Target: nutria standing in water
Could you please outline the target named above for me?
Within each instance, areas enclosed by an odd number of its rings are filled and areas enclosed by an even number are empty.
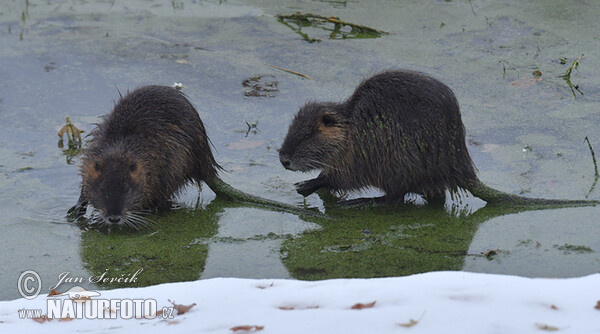
[[[422,73],[405,70],[391,70],[383,72],[363,81],[346,101],[339,103],[321,103],[311,102],[304,105],[293,119],[280,151],[280,161],[285,168],[296,171],[322,170],[317,178],[296,184],[298,193],[306,196],[323,187],[342,193],[371,186],[380,188],[386,194],[376,202],[390,204],[403,201],[405,194],[409,192],[421,194],[427,198],[442,198],[447,190],[454,192],[462,187],[491,204],[538,206],[585,205],[596,204],[596,201],[573,201],[534,199],[499,192],[484,185],[476,176],[476,169],[468,152],[465,141],[465,131],[456,97],[449,87],[436,79]]]
[[[107,225],[115,224],[136,227],[145,224],[146,220],[138,214],[144,210],[165,205],[172,196],[187,182],[196,182],[199,186],[203,180],[218,195],[229,199],[272,206],[296,212],[300,210],[288,205],[256,197],[240,192],[228,185],[219,178],[218,173],[221,168],[214,159],[204,126],[196,110],[183,93],[171,87],[163,86],[146,86],[137,89],[120,98],[111,113],[91,132],[92,138],[85,149],[80,172],[82,177],[81,194],[77,204],[69,211],[76,216],[84,214],[88,202],[98,211],[100,223]]]

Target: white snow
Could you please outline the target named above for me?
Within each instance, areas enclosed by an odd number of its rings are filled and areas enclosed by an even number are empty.
[[[19,319],[19,309],[42,309],[45,315],[47,297],[41,295],[32,300],[19,299],[0,303],[0,333],[57,332],[112,333],[235,333],[231,328],[238,326],[264,326],[255,333],[507,333],[600,333],[600,309],[594,308],[600,299],[600,274],[568,279],[534,279],[521,277],[461,272],[434,272],[404,277],[369,279],[339,279],[313,282],[290,280],[216,278],[191,282],[163,284],[157,286],[100,291],[100,298],[115,299],[151,298],[156,300],[159,309],[171,305],[170,300],[182,305],[197,304],[191,310],[170,320],[158,319],[79,319],[39,323],[29,319]],[[367,304],[374,301],[375,306],[360,310],[350,308],[357,303]]]

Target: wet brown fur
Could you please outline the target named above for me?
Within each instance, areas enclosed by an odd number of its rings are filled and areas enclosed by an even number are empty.
[[[218,177],[217,172],[220,168],[213,157],[203,123],[192,105],[182,93],[173,88],[164,86],[145,86],[132,91],[118,101],[113,109],[91,134],[92,138],[85,150],[80,171],[82,178],[82,192],[78,205],[85,207],[88,201],[104,217],[125,218],[129,212],[135,212],[163,205],[186,183],[191,182],[211,181]]]
[[[418,193],[430,198],[443,197],[447,188],[453,192],[459,187],[467,189],[477,179],[475,169],[466,147],[464,130],[457,101],[452,91],[440,81],[421,73],[403,70],[394,70],[380,73],[362,82],[345,102],[337,103],[308,103],[302,107],[292,122],[280,152],[280,159],[286,168],[301,171],[318,169],[322,171],[318,178],[298,184],[298,191],[305,196],[324,186],[342,193],[371,186],[377,187],[385,191],[385,198],[390,201],[402,200],[407,192]]]

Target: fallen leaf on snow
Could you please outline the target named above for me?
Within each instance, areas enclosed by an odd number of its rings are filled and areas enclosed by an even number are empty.
[[[258,285],[257,288],[261,289],[265,289],[269,287],[273,287],[274,286],[274,282],[273,282],[269,285]]]
[[[185,305],[177,304],[169,299],[168,301],[172,303],[175,310],[177,310],[177,315],[181,315],[187,312],[193,307],[197,304],[195,303],[194,303],[190,305]]]
[[[551,331],[557,331],[560,329],[557,327],[551,326],[546,324],[542,324],[536,323],[536,325],[540,330]]]
[[[75,319],[68,317],[66,318],[60,318],[59,321],[71,321]]]
[[[408,323],[398,323],[399,326],[407,328],[410,328],[414,326],[420,322],[423,317],[425,313],[425,310],[418,319],[418,320],[411,319],[410,318]]]
[[[600,311],[600,301],[598,301],[595,307],[595,309],[599,309]]]
[[[398,325],[403,327],[408,328],[412,327],[417,324],[418,324],[418,321],[414,320],[415,319],[410,319],[408,323],[398,323]]]
[[[53,288],[47,296],[48,297],[57,295],[61,295],[62,293],[54,289]]]
[[[72,299],[72,300],[77,302],[78,301],[82,301],[91,300],[91,297],[89,296],[79,296],[81,297],[73,298]]]
[[[33,318],[31,319],[39,323],[43,323],[47,321],[51,321],[52,319],[47,317],[47,315],[44,315],[40,317]]]
[[[315,305],[311,306],[303,306],[299,307],[293,306],[283,306],[277,307],[281,310],[296,310],[313,309],[318,309],[319,307],[318,305]]]
[[[232,327],[230,330],[234,332],[243,331],[250,332],[254,332],[259,331],[264,329],[264,326],[255,326],[257,325],[251,326],[247,326],[247,325],[245,326],[240,326]]]
[[[373,301],[373,302],[365,304],[359,303],[356,304],[351,307],[351,309],[359,309],[371,308],[375,305],[376,301]]]

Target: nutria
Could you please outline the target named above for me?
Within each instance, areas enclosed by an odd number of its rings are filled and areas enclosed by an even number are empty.
[[[238,191],[228,185],[219,178],[218,173],[221,168],[214,158],[204,126],[197,112],[186,96],[175,88],[164,86],[146,86],[137,89],[120,98],[113,109],[91,133],[92,138],[85,149],[80,171],[82,177],[81,194],[77,204],[69,211],[76,216],[84,215],[88,201],[99,214],[98,221],[103,225],[115,224],[138,227],[148,221],[138,214],[150,208],[163,206],[187,182],[196,182],[199,186],[203,180],[218,195],[228,199],[273,206],[296,212],[298,209],[288,205],[259,198]]]
[[[456,97],[450,88],[441,82],[423,73],[405,70],[389,70],[364,80],[347,100],[341,103],[322,103],[310,102],[301,107],[291,124],[280,151],[280,161],[285,168],[296,171],[322,170],[317,178],[296,184],[298,193],[306,196],[323,187],[341,193],[371,186],[378,187],[386,193],[375,202],[389,204],[403,201],[405,194],[409,192],[421,194],[427,198],[442,198],[447,190],[455,193],[460,187],[493,204],[524,206],[563,206],[596,204],[596,201],[573,201],[534,199],[503,193],[486,186],[476,177],[476,170],[465,144],[465,131]]]

